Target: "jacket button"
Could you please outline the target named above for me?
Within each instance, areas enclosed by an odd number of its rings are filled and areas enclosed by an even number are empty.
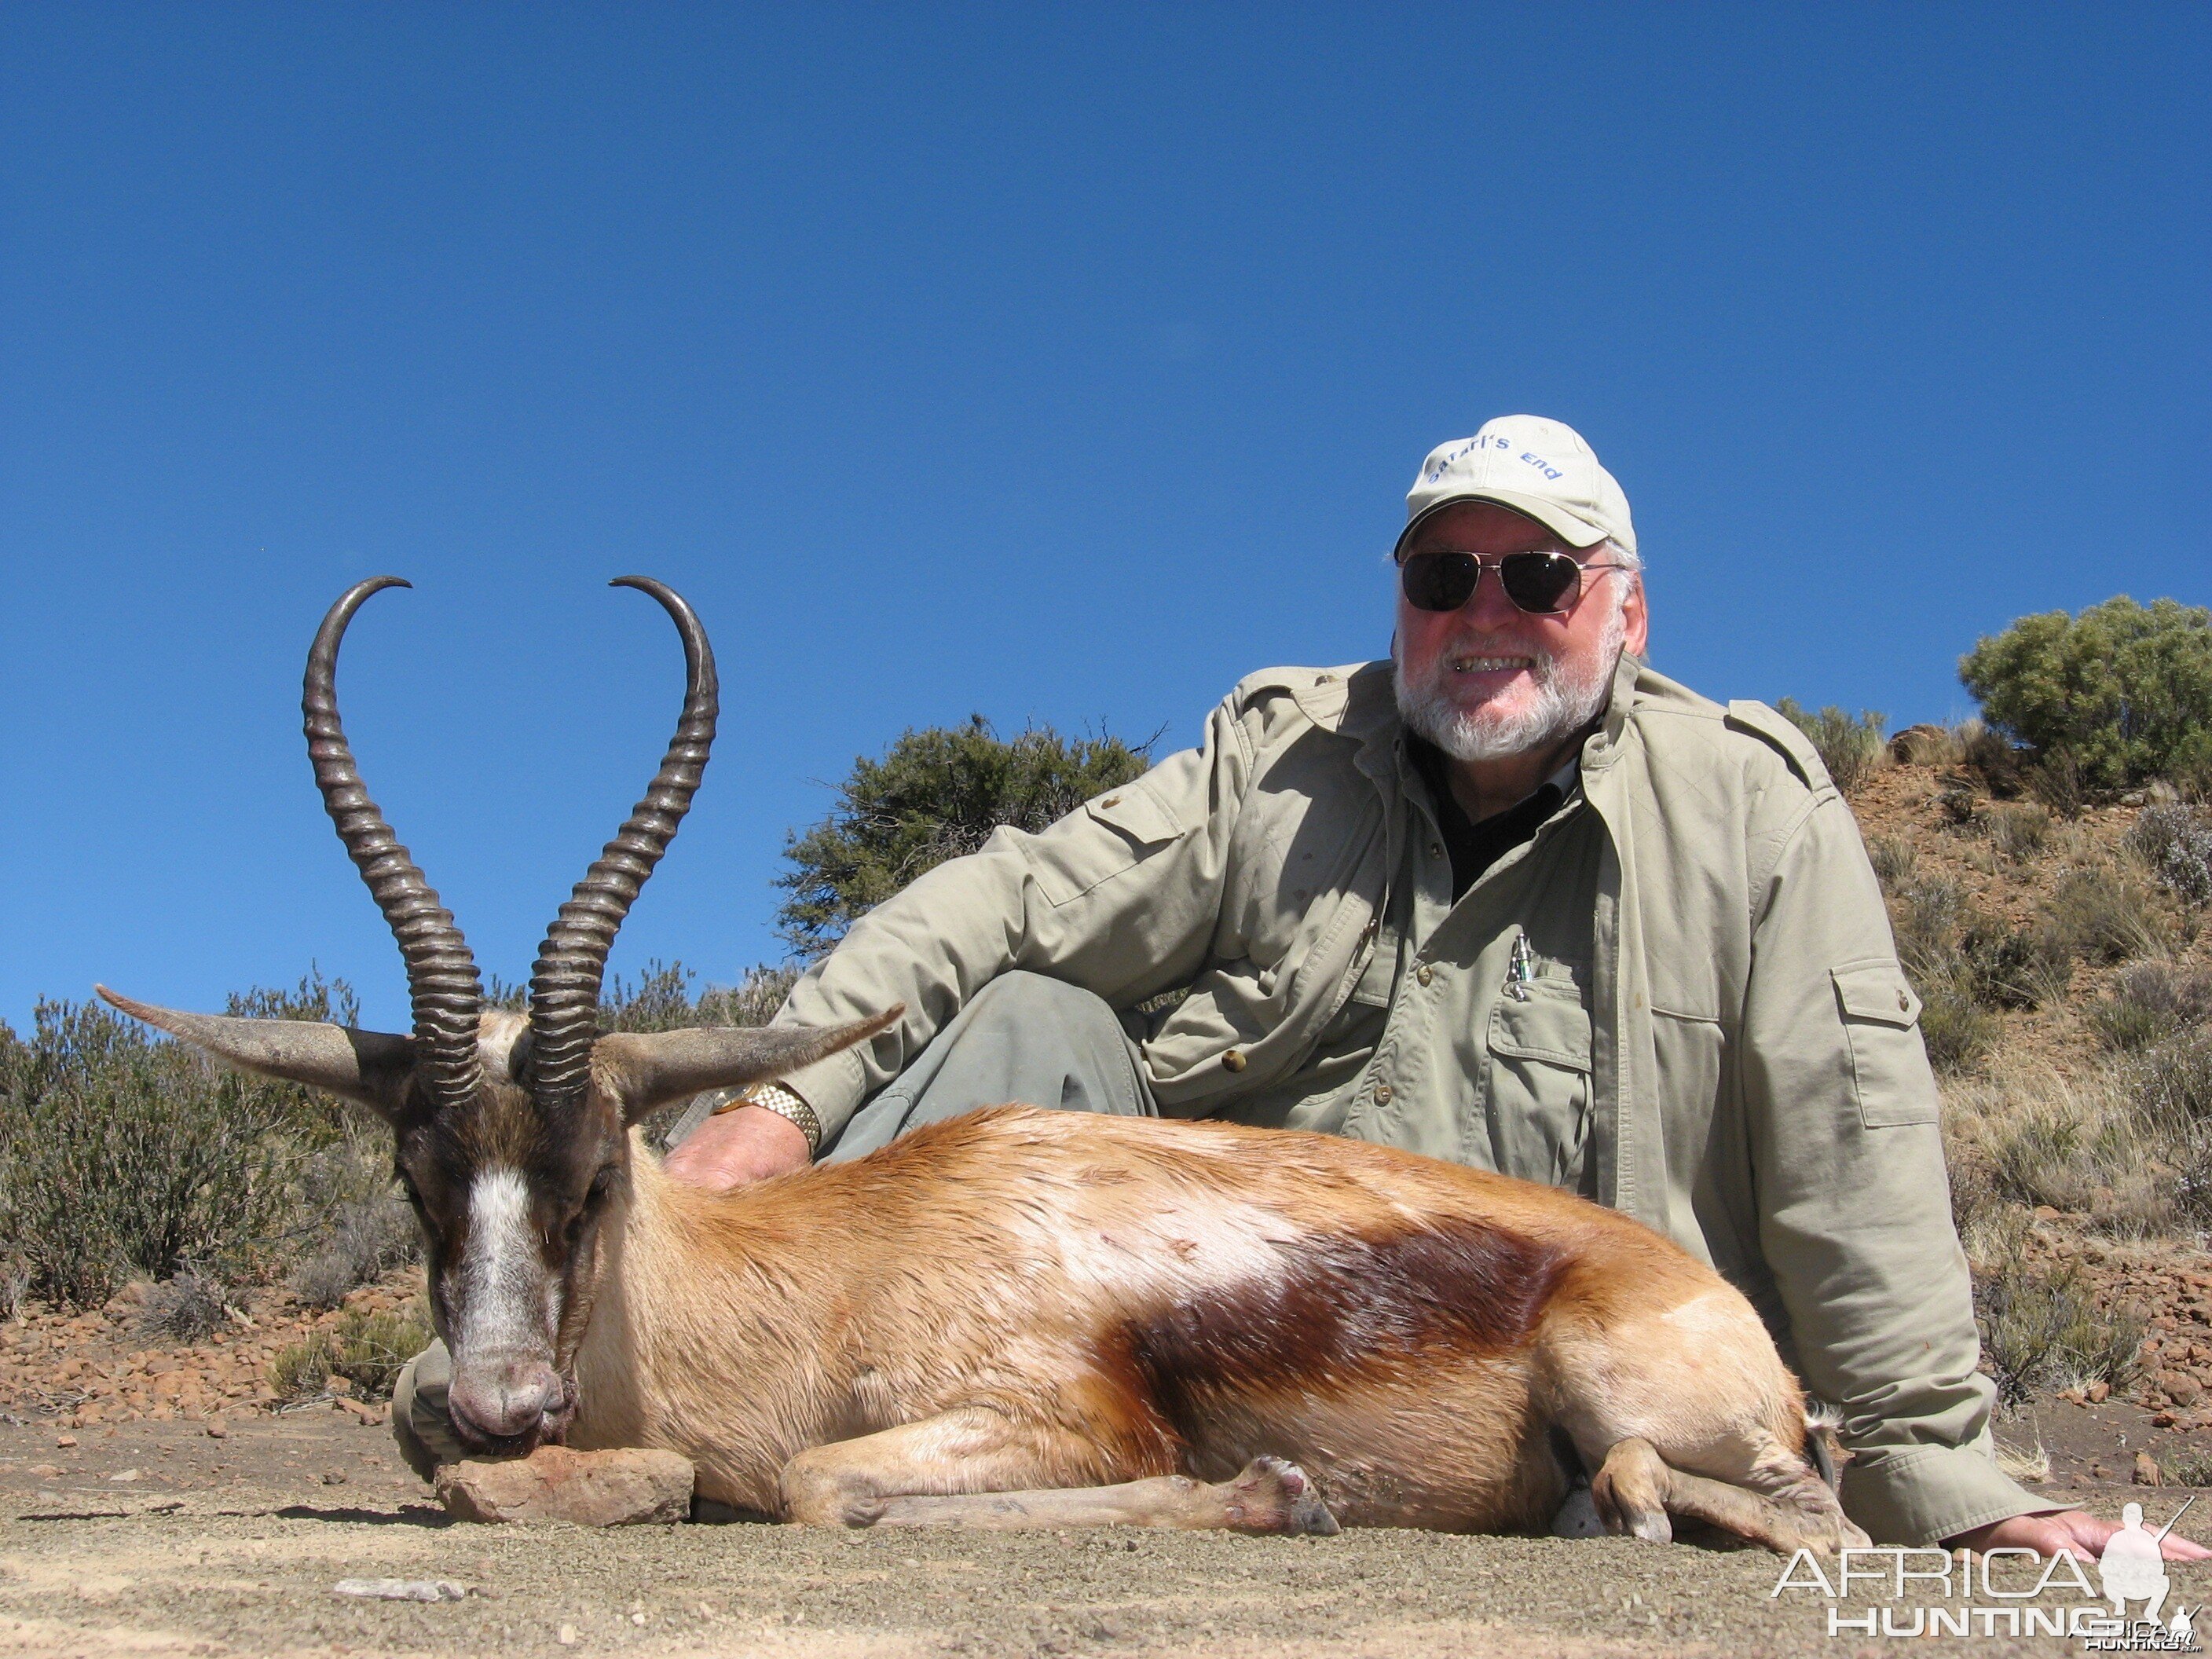
[[[1240,1050],[1232,1048],[1224,1052],[1222,1057],[1222,1063],[1225,1069],[1232,1073],[1240,1073],[1247,1067],[1247,1059]]]
[[[1432,858],[1437,858],[1443,856],[1443,849],[1440,843],[1431,842],[1428,848],[1428,854]]]
[[[1394,1091],[1391,1086],[1386,1083],[1377,1083],[1373,1091],[1372,1098],[1376,1105],[1387,1105],[1393,1098]]]
[[[1910,1007],[1910,999],[1908,992],[1900,991],[1898,996],[1898,1006],[1900,1011],[1908,1011]]]
[[[1117,795],[1106,797],[1100,804],[1103,808],[1110,808],[1120,805],[1121,797]]]
[[[1431,965],[1424,963],[1416,970],[1416,977],[1419,983],[1425,988],[1431,985],[1434,978],[1434,969]]]
[[[1334,673],[1324,672],[1317,675],[1316,682],[1318,685],[1334,684],[1338,678]]]

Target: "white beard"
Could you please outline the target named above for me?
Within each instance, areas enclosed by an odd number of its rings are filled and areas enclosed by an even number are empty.
[[[1599,648],[1582,672],[1563,670],[1557,657],[1537,656],[1532,668],[1536,693],[1510,711],[1486,705],[1469,711],[1458,708],[1449,696],[1450,653],[1438,656],[1420,685],[1409,684],[1401,662],[1393,660],[1396,702],[1406,726],[1455,760],[1469,763],[1497,761],[1544,749],[1561,742],[1590,724],[1605,708],[1626,635],[1625,603],[1615,602]]]

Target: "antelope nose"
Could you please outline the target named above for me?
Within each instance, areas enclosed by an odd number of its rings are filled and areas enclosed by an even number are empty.
[[[505,1439],[520,1437],[537,1428],[544,1414],[558,1410],[565,1401],[565,1390],[553,1366],[542,1360],[528,1360],[457,1371],[448,1391],[448,1412],[487,1437]]]

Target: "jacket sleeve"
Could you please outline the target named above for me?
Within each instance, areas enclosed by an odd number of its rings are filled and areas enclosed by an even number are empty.
[[[1762,1246],[1792,1327],[1793,1346],[1811,1391],[1843,1409],[1843,1440],[1853,1455],[1842,1476],[1844,1508],[1879,1542],[1924,1545],[2008,1516],[2058,1507],[2027,1492],[1996,1468],[1989,1426],[1995,1386],[1975,1370],[1979,1351],[1967,1267],[1951,1218],[1936,1085],[1917,1024],[1919,1004],[1898,963],[1882,900],[1853,819],[1840,797],[1823,790],[1784,842],[1753,924],[1753,965],[1743,1015],[1742,1071]]]
[[[1202,964],[1217,927],[1229,842],[1252,775],[1255,746],[1234,698],[1215,709],[1200,747],[1173,755],[1135,781],[1091,800],[1039,835],[1001,827],[978,852],[944,862],[869,912],[794,986],[773,1024],[823,1025],[866,1017],[902,1002],[904,1017],[870,1042],[805,1068],[785,1079],[817,1112],[825,1141],[835,1139],[860,1103],[897,1076],[982,986],[1012,969],[1038,971],[1091,991],[1118,1008],[1188,981]]]

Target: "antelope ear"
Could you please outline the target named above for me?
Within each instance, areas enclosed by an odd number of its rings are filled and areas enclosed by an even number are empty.
[[[904,1013],[902,1003],[875,1017],[832,1027],[694,1028],[653,1033],[613,1033],[598,1039],[592,1055],[604,1087],[622,1103],[626,1121],[635,1121],[661,1105],[709,1090],[738,1088],[785,1075],[852,1046],[889,1027]]]
[[[415,1061],[415,1045],[412,1037],[356,1030],[330,1024],[195,1014],[143,1004],[96,985],[97,994],[111,1006],[243,1070],[322,1089],[371,1108],[389,1119],[398,1119]]]

